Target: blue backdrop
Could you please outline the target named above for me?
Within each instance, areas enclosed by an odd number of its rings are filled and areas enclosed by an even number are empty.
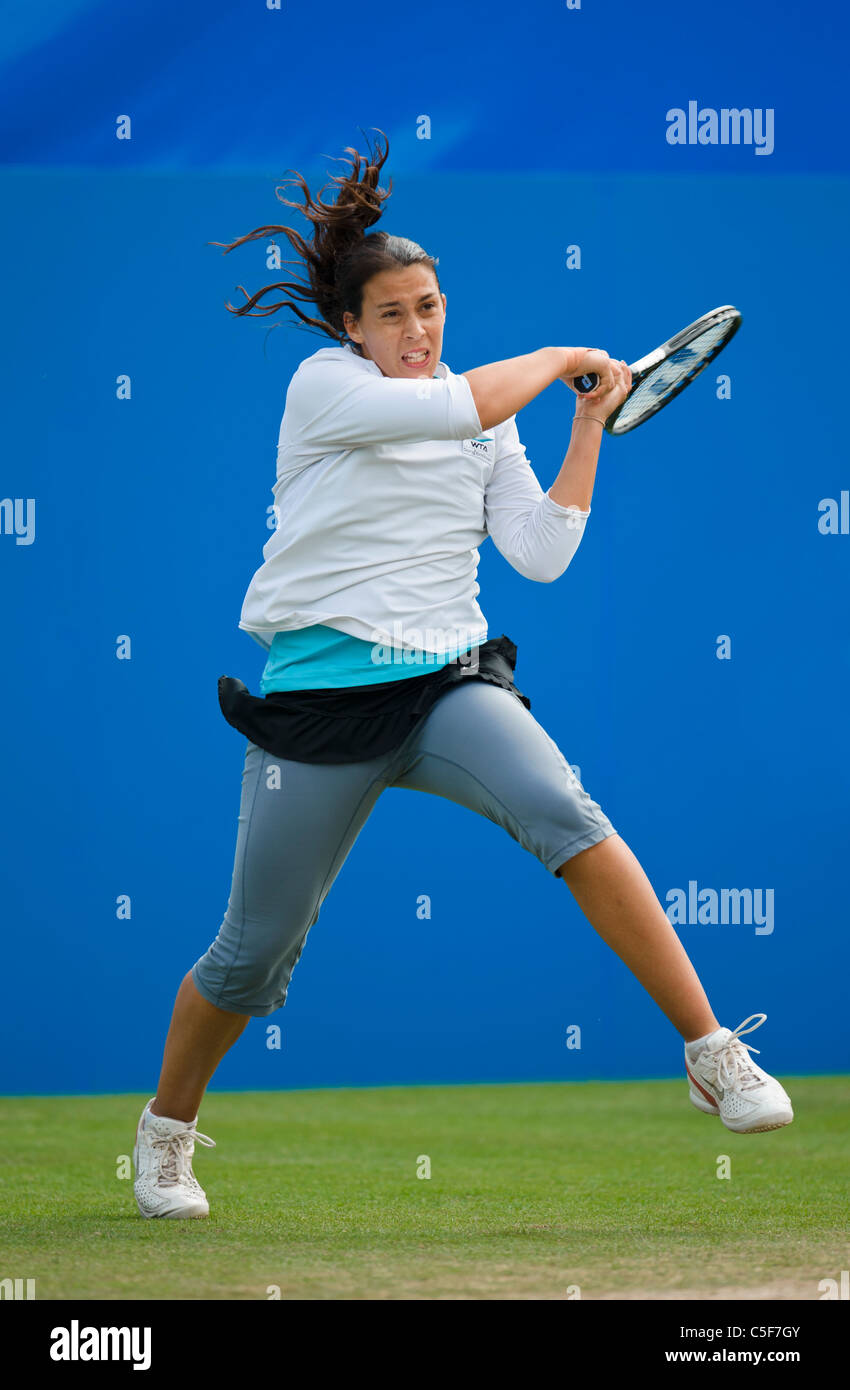
[[[432,5],[422,11],[147,3],[142,13],[71,0],[44,8],[3,7],[2,90],[5,450],[0,485],[0,579],[3,596],[3,1038],[0,1089],[6,1093],[153,1090],[177,983],[218,930],[229,894],[245,743],[218,711],[217,676],[237,674],[258,694],[263,652],[237,625],[244,590],[262,558],[283,396],[297,363],[326,342],[283,322],[234,319],[222,306],[270,280],[261,241],[225,257],[211,245],[271,222],[299,223],[273,189],[295,167],[315,190],[377,126],[388,134],[394,191],[381,224],[437,254],[448,308],[443,357],[455,372],[552,343],[592,343],[631,361],[705,310],[732,301],[745,315],[736,341],[678,402],[632,436],[604,439],[590,521],[575,561],[555,585],[531,585],[485,544],[479,575],[491,636],[505,631],[519,647],[517,684],[644,866],[662,903],[676,890],[752,889],[764,922],[684,922],[677,927],[722,1021],[732,1027],[754,1010],[769,1014],[757,1044],[774,1074],[847,1071],[848,856],[850,471],[843,434],[848,202],[841,53],[848,25],[844,7],[720,2],[701,12],[666,3]],[[313,927],[284,1011],[251,1024],[213,1084],[237,1088],[680,1075],[680,1038],[583,917],[568,891],[497,827],[450,803],[392,789],[383,796]],[[669,110],[744,108],[773,123],[773,146],[668,143]],[[519,415],[519,431],[542,485],[550,486],[567,448],[574,398],[557,383]]]

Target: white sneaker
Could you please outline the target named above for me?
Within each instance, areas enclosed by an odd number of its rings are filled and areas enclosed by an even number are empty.
[[[137,1204],[142,1217],[188,1218],[208,1216],[209,1208],[206,1196],[193,1174],[191,1163],[195,1140],[207,1147],[215,1147],[215,1142],[195,1129],[196,1121],[188,1122],[157,1116],[150,1111],[154,1098],[145,1107],[138,1124],[133,1157],[136,1175],[134,1189]]]
[[[756,1065],[745,1050],[759,1051],[739,1040],[741,1034],[752,1031],[766,1020],[766,1014],[756,1014],[746,1019],[733,1031],[726,1028],[719,1028],[698,1044],[685,1044],[685,1067],[688,1075],[690,1100],[701,1112],[718,1115],[727,1128],[738,1133],[755,1133],[779,1128],[793,1121],[793,1111],[789,1097],[779,1082]],[[756,1019],[750,1028],[744,1026]]]

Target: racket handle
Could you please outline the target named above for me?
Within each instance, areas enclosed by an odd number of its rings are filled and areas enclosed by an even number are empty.
[[[585,394],[590,392],[595,389],[599,381],[598,375],[594,373],[588,373],[573,379],[573,388],[580,394]]]

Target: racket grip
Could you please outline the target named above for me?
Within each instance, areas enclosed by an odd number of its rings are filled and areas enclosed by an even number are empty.
[[[598,375],[594,373],[588,373],[573,379],[573,388],[580,394],[585,394],[590,392],[595,389],[599,381]]]

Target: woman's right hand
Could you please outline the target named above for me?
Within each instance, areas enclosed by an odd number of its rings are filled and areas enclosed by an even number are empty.
[[[560,377],[581,400],[592,402],[609,393],[617,383],[613,365],[608,353],[603,349],[579,349],[581,354],[574,369]],[[585,393],[577,391],[573,383],[576,378],[589,373],[597,374],[599,381],[593,391]]]

